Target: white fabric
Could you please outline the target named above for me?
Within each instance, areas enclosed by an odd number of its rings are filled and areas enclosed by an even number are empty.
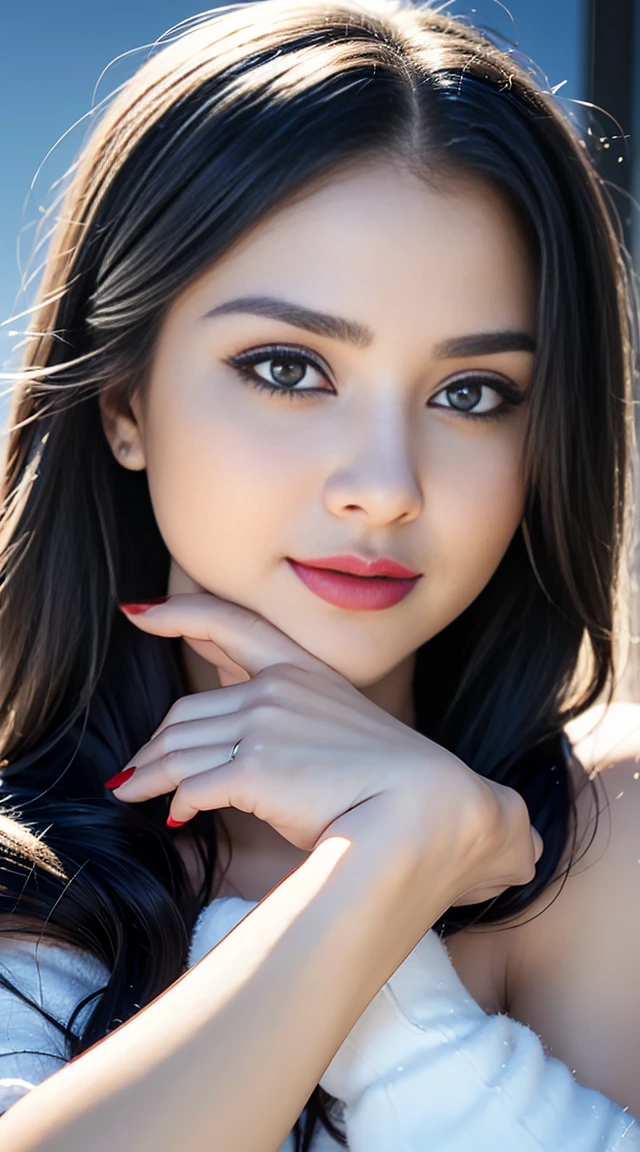
[[[503,1149],[512,1152],[639,1152],[640,1125],[624,1110],[598,1092],[580,1086],[564,1063],[545,1055],[541,1041],[532,1030],[505,1015],[487,1015],[472,998],[458,977],[444,944],[431,929],[391,977],[358,1020],[321,1079],[321,1086],[346,1104],[344,1115],[349,1152],[495,1152]],[[231,898],[206,907],[200,916],[190,956],[191,963],[200,958],[256,906],[254,902]]]
[[[66,1023],[77,1005],[85,996],[104,986],[109,978],[108,970],[94,957],[69,947],[31,941],[3,939],[0,933],[0,974],[46,1010],[55,1019]],[[0,987],[0,1112],[37,1084],[59,1069],[66,1061],[64,1038],[59,1029],[4,987]],[[84,1023],[96,1002],[92,1001],[79,1013],[74,1026],[76,1030]]]
[[[545,1054],[539,1038],[528,1028],[504,1015],[487,1015],[471,997],[457,975],[444,945],[431,930],[392,976],[359,1019],[321,1079],[322,1086],[345,1104],[344,1119],[350,1152],[515,1152],[640,1152],[640,1125],[624,1110],[598,1092],[579,1086],[566,1066]],[[59,1020],[66,1021],[78,1001],[107,982],[107,970],[88,955],[54,945],[0,939],[0,970]],[[0,1112],[65,1063],[61,1034],[6,989],[0,989]],[[196,963],[249,913],[256,902],[224,897],[204,908],[193,931],[188,965]],[[320,1127],[312,1152],[335,1152],[340,1146]],[[290,1135],[280,1152],[293,1152],[294,1142]]]

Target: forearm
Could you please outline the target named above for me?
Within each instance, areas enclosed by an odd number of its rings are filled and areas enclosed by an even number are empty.
[[[445,909],[452,894],[420,891],[429,863],[408,847],[398,820],[371,801],[348,815],[354,840],[327,839],[259,905],[221,944],[152,1003],[115,1032],[18,1101],[0,1120],[0,1143],[18,1152],[112,1152],[115,1143],[131,1152],[210,1149],[213,1136],[217,1152],[273,1152],[283,1142],[329,1062],[362,1011],[430,925]]]

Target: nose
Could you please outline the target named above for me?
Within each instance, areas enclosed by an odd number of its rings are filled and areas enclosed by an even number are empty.
[[[354,447],[352,441],[343,455],[343,459],[327,480],[324,494],[326,507],[334,515],[356,517],[366,521],[370,526],[380,526],[392,523],[408,523],[420,516],[424,503],[423,489],[417,465],[414,438],[405,414],[403,419],[399,413],[391,413],[387,410],[358,429],[358,444]]]

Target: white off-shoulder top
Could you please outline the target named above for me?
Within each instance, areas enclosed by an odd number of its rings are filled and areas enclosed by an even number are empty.
[[[444,943],[431,929],[391,977],[358,1020],[321,1079],[321,1085],[343,1103],[343,1121],[350,1152],[640,1152],[640,1125],[627,1111],[598,1092],[579,1085],[566,1065],[547,1055],[536,1033],[504,1014],[487,1015],[471,997],[456,973]],[[68,947],[0,937],[0,970],[56,1019],[66,1023],[80,999],[104,985],[109,973],[98,960]],[[63,1037],[56,1028],[7,989],[0,989],[0,1112],[62,1066],[66,1060]],[[201,912],[192,935],[188,966],[195,964],[255,907],[255,902],[229,897],[216,899]],[[340,1146],[320,1127],[312,1152],[335,1152]],[[294,1152],[294,1142],[290,1134],[280,1152]],[[89,1004],[80,1015],[79,1024],[91,1009]]]

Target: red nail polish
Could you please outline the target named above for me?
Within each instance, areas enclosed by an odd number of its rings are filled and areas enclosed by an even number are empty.
[[[175,828],[183,826],[184,822],[177,821],[173,819],[171,815],[169,815],[166,821],[166,825],[171,828]]]
[[[140,614],[144,612],[152,606],[166,602],[170,597],[166,595],[160,597],[152,598],[144,601],[134,602],[120,603],[119,606],[122,611],[130,615]]]
[[[132,766],[119,772],[105,782],[105,787],[112,790],[120,786],[131,777],[135,770],[135,766]]]

